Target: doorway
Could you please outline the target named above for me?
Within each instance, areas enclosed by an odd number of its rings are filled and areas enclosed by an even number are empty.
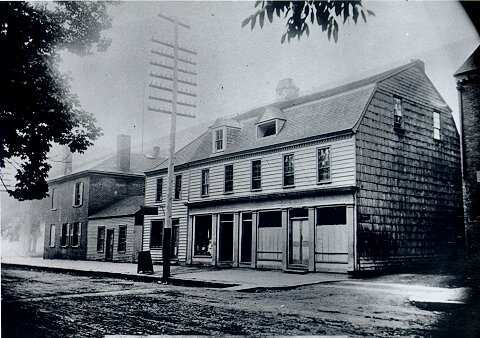
[[[218,262],[233,262],[233,214],[220,214],[219,241],[219,251]]]
[[[242,216],[241,230],[240,263],[251,263],[252,243],[252,213],[243,213]]]
[[[106,240],[106,253],[105,260],[110,261],[112,261],[113,257],[114,241],[114,229],[107,229]]]
[[[290,229],[289,254],[289,264],[297,265],[308,266],[309,262],[310,239],[309,228],[309,223],[308,218],[299,218],[295,219],[290,219]]]

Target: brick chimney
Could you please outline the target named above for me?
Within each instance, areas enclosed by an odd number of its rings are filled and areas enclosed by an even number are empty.
[[[277,100],[277,101],[281,101],[290,99],[298,97],[299,89],[299,88],[295,86],[292,79],[290,78],[286,78],[279,81],[276,88]]]
[[[124,172],[130,172],[130,167],[131,145],[131,136],[127,135],[119,134],[117,137],[117,170]]]
[[[66,175],[70,174],[72,171],[72,154],[70,149],[68,145],[64,145],[63,148],[63,152],[62,156],[63,162],[63,174]]]
[[[153,159],[154,158],[159,158],[160,154],[160,147],[158,146],[154,146],[152,152]]]

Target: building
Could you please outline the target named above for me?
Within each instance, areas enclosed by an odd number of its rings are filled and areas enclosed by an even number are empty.
[[[312,271],[355,272],[421,264],[451,256],[455,237],[461,226],[461,187],[459,138],[450,109],[425,74],[423,62],[416,60],[405,65],[354,83],[298,98],[298,90],[290,80],[282,80],[277,88],[278,101],[266,107],[261,107],[231,118],[221,118],[204,134],[176,153],[173,211],[173,242],[174,260],[188,264]],[[146,205],[158,207],[158,215],[145,216],[143,250],[150,250],[154,261],[160,261],[166,192],[166,162],[157,168],[146,172]]]
[[[467,247],[472,254],[480,254],[480,67],[480,45],[460,68],[454,74],[456,80],[459,97],[462,143],[462,165],[464,208],[464,216],[466,235]]]
[[[46,207],[45,216],[44,258],[67,259],[86,259],[89,235],[92,231],[97,235],[97,229],[90,229],[88,217],[95,214],[117,202],[131,196],[143,195],[145,181],[143,171],[153,168],[165,159],[158,156],[148,158],[144,155],[131,153],[131,140],[129,135],[119,135],[117,139],[117,154],[102,160],[98,163],[92,164],[86,169],[75,170],[72,166],[71,161],[67,159],[65,167],[65,175],[49,180],[49,199],[43,203]],[[128,228],[126,233],[133,234],[133,229]],[[115,237],[117,248],[119,235]],[[129,247],[133,244],[129,243]]]

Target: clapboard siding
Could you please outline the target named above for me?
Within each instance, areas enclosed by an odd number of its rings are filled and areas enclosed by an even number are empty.
[[[134,248],[135,236],[134,217],[130,216],[131,217],[123,217],[103,219],[90,220],[88,224],[88,239],[87,260],[105,260],[106,244],[106,231],[109,229],[114,229],[114,244],[112,261],[123,262],[133,262],[135,257]],[[118,252],[119,229],[119,225],[127,225],[126,249],[125,252]],[[101,226],[105,227],[105,243],[103,252],[97,252],[97,242],[98,228]],[[141,237],[141,233],[137,235]]]
[[[418,68],[411,68],[380,83],[367,109],[356,134],[357,174],[359,190],[357,194],[358,214],[358,270],[381,269],[389,266],[418,264],[436,258],[448,256],[451,252],[461,213],[461,183],[459,139],[451,113],[442,101],[437,93]],[[403,99],[403,131],[394,131],[393,100],[394,95]],[[441,141],[433,139],[433,111],[439,112],[441,116]]]

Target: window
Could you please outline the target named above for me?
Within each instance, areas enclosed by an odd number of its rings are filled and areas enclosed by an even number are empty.
[[[397,128],[402,128],[403,126],[403,109],[402,100],[399,98],[395,97],[393,98],[394,102],[394,127]]]
[[[97,230],[97,252],[104,252],[105,238],[105,227],[103,226],[99,226]]]
[[[257,138],[261,138],[270,136],[275,135],[276,135],[277,131],[276,124],[276,120],[268,122],[258,125],[257,128]]]
[[[52,224],[50,227],[50,235],[49,246],[51,247],[55,247],[55,238],[56,226]]]
[[[179,233],[179,219],[172,219],[172,240],[173,244],[171,246],[171,257],[174,258],[178,258],[178,253]]]
[[[253,162],[252,160],[251,180],[251,189],[253,190],[257,190],[261,189],[261,160],[254,160]]]
[[[174,199],[177,200],[181,199],[182,180],[182,176],[181,175],[177,175],[176,177],[175,175],[175,188]]]
[[[326,182],[330,181],[331,177],[330,172],[330,148],[320,148],[322,149],[318,149],[318,182]]]
[[[56,189],[54,188],[52,188],[51,197],[51,208],[52,210],[56,210],[57,208],[57,202]]]
[[[69,228],[69,224],[67,223],[63,223],[61,227],[61,239],[60,243],[62,247],[64,247],[68,245]]]
[[[162,246],[163,234],[164,221],[163,220],[159,220],[157,221],[153,221],[151,222],[150,243],[150,248],[161,248]]]
[[[317,208],[316,213],[317,211],[316,225],[331,225],[346,224],[346,206],[340,206],[338,207],[327,207]]]
[[[227,165],[225,166],[224,181],[224,192],[227,193],[233,192],[233,165]]]
[[[81,224],[80,222],[76,222],[72,224],[70,224],[70,245],[73,247],[77,247],[80,245],[81,229]]]
[[[83,201],[83,182],[77,182],[75,183],[74,192],[74,201],[73,205],[75,206],[79,206],[82,205]]]
[[[283,160],[283,185],[284,187],[293,186],[294,184],[294,155],[292,154],[287,154],[289,155],[284,155]]]
[[[118,248],[117,252],[125,252],[126,250],[126,244],[127,230],[127,226],[125,225],[119,225],[119,231]]]
[[[276,227],[282,227],[281,211],[268,211],[264,212],[259,212],[259,216],[258,225],[259,228]]]
[[[163,183],[163,178],[157,178],[156,183],[156,202],[158,202],[162,201],[162,197]]]
[[[214,138],[215,136],[215,151],[220,151],[224,149],[224,130],[222,129],[217,129],[216,128]]]
[[[440,113],[438,112],[433,112],[433,121],[434,133],[433,135],[435,140],[440,140],[441,138],[441,130],[440,117]]]
[[[204,196],[209,194],[209,169],[203,169],[201,172],[201,195]]]
[[[194,245],[194,255],[201,256],[211,256],[212,248],[212,218],[210,214],[206,216],[195,216]]]

